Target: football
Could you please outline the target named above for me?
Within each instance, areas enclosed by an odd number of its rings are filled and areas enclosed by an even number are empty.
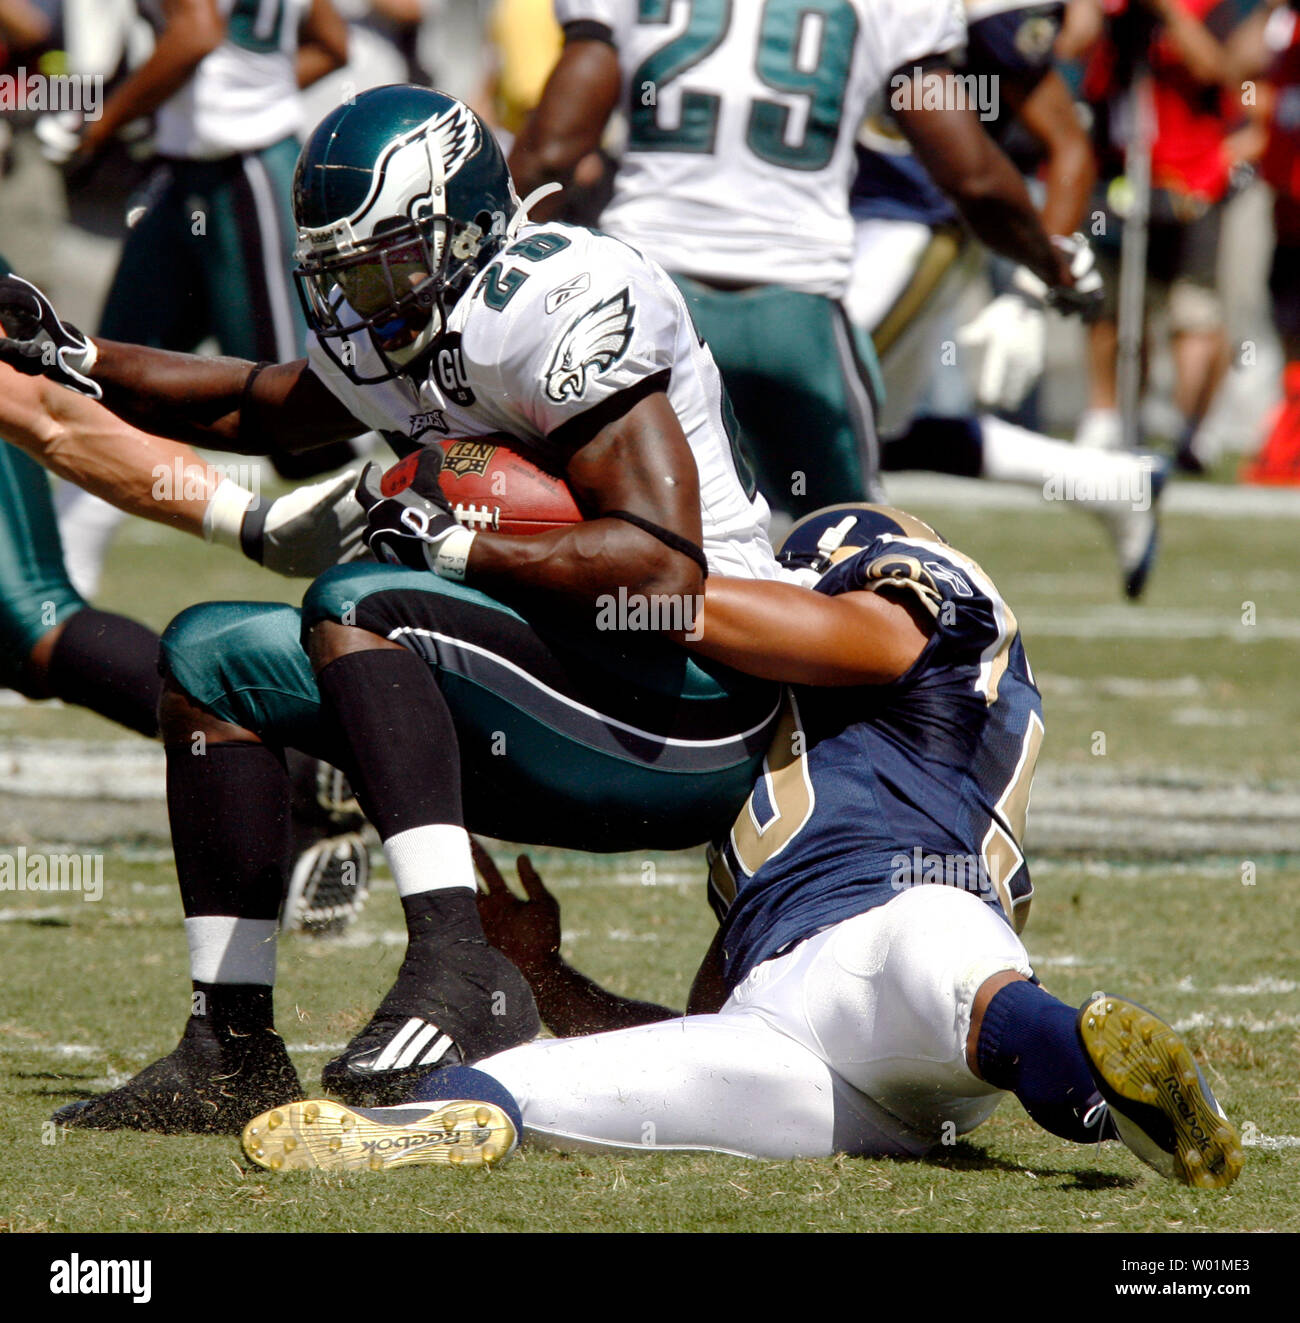
[[[509,534],[533,534],[580,522],[583,517],[563,478],[548,472],[514,448],[518,444],[507,437],[489,436],[471,439],[449,439],[439,443],[445,459],[438,479],[459,523],[471,529]]]

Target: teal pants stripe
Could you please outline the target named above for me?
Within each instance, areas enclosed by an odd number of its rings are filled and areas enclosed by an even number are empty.
[[[755,463],[760,490],[775,507],[800,515],[839,502],[870,499],[875,486],[878,459],[872,400],[879,374],[871,367],[872,352],[853,334],[839,305],[833,300],[777,286],[761,286],[732,291],[718,290],[682,275],[675,275],[698,329],[714,355]]]
[[[30,457],[9,444],[0,442],[0,685],[25,691],[25,673],[30,653],[43,636],[87,605],[68,580],[47,472]]]

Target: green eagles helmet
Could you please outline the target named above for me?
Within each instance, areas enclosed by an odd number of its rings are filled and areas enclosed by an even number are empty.
[[[414,86],[395,85],[371,89],[334,109],[313,132],[299,156],[293,184],[293,208],[298,231],[295,279],[307,320],[332,360],[357,384],[391,380],[425,352],[442,333],[457,299],[502,245],[519,204],[504,158],[490,130],[466,104],[444,93]],[[388,371],[364,377],[344,347],[349,337],[366,330]]]

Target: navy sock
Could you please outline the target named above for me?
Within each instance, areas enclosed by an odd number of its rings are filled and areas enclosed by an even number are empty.
[[[128,618],[86,607],[69,618],[53,649],[48,666],[47,685],[49,695],[85,707],[148,737],[158,735],[158,708],[162,683],[158,668],[159,638],[153,631]]]
[[[1095,1143],[1112,1136],[1104,1105],[1076,1030],[1077,1011],[1028,981],[1015,981],[995,993],[984,1014],[977,1046],[979,1072],[988,1083],[1014,1093],[1033,1119],[1051,1133],[1078,1143]]]
[[[432,1071],[416,1083],[412,1091],[412,1102],[482,1101],[498,1105],[507,1113],[515,1127],[517,1136],[522,1137],[523,1125],[521,1110],[516,1099],[500,1082],[486,1072],[467,1066],[449,1066]]]

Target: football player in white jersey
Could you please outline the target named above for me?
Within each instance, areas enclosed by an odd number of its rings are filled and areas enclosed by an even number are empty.
[[[879,422],[883,471],[924,468],[1027,485],[1051,499],[1063,490],[1101,520],[1119,552],[1126,595],[1141,595],[1154,559],[1157,530],[1155,510],[1166,468],[1155,456],[1109,453],[1062,443],[973,408],[963,381],[955,409],[951,382],[939,396],[948,408],[926,407],[925,398],[943,362],[964,370],[966,353],[978,355],[978,403],[984,410],[1016,408],[1036,381],[1045,362],[1046,316],[1032,273],[1017,271],[1010,290],[996,298],[955,336],[963,351],[956,362],[942,353],[954,306],[979,271],[958,215],[882,108],[865,122],[859,136],[858,169],[850,197],[855,226],[855,259],[844,306],[855,325],[874,340],[887,393]],[[1051,64],[1064,6],[1013,0],[967,0],[968,38],[961,64],[972,101],[980,100],[996,140],[1011,142],[1018,132],[1027,155],[1043,155],[1043,224],[1050,234],[1071,237],[1082,222],[1095,174],[1092,148],[1065,82]]]
[[[842,505],[797,523],[782,553],[816,585],[709,580],[696,650],[790,683],[788,712],[750,796],[715,853],[709,893],[722,923],[691,991],[691,1015],[610,995],[559,959],[559,910],[525,860],[519,865],[529,902],[515,901],[484,854],[488,929],[528,973],[555,1040],[532,1044],[421,1081],[399,1107],[359,1112],[322,1099],[256,1118],[245,1131],[245,1152],[269,1168],[381,1169],[419,1162],[471,1164],[499,1160],[522,1130],[557,1147],[627,1150],[702,1149],[774,1159],[849,1154],[919,1156],[977,1127],[1011,1091],[1041,1127],[1080,1144],[1118,1137],[1165,1175],[1200,1187],[1226,1187],[1242,1168],[1240,1140],[1175,1032],[1145,1008],[1097,993],[1080,1012],[1038,987],[1019,935],[1033,890],[1020,844],[1042,732],[1042,709],[1013,613],[981,568],[916,518],[882,507]]]
[[[1047,285],[1065,290],[1074,283],[1066,262],[1042,230],[1018,175],[955,93],[944,57],[965,40],[962,8],[951,0],[773,0],[763,5],[679,5],[621,0],[556,0],[567,43],[535,114],[517,138],[510,161],[521,188],[570,178],[579,161],[598,144],[607,119],[620,106],[628,120],[628,141],[601,225],[664,265],[686,292],[697,325],[719,362],[742,428],[755,450],[762,490],[778,506],[797,512],[864,495],[875,484],[875,435],[866,376],[841,306],[853,256],[853,229],[848,210],[855,135],[870,99],[886,92],[900,105],[904,130],[981,237],[1032,267]]]
[[[330,1087],[357,1103],[392,1097],[429,1064],[474,1059],[532,1036],[538,1024],[527,983],[481,938],[465,823],[511,838],[616,850],[653,840],[703,841],[716,817],[744,799],[780,708],[772,685],[686,655],[663,635],[601,630],[599,599],[621,590],[691,609],[707,571],[758,579],[780,575],[766,535],[767,510],[734,454],[719,375],[674,284],[629,245],[573,226],[527,224],[495,141],[463,103],[427,89],[399,87],[371,90],[326,118],[305,147],[295,179],[300,288],[313,328],[308,360],[267,367],[100,342],[92,372],[113,408],[165,435],[253,452],[324,443],[379,426],[398,450],[421,454],[381,485],[376,467],[361,482],[371,546],[392,564],[339,568],[313,585],[302,610],[238,602],[191,609],[164,636],[163,732],[169,755],[169,804],[198,1006],[178,1050],[121,1089],[63,1112],[72,1126],[235,1130],[262,1107],[297,1096],[297,1079],[271,1022],[275,902],[284,874],[285,746],[321,755],[345,770],[386,846],[411,935],[395,984],[369,1024],[324,1074]],[[435,487],[438,436],[488,436],[502,429],[562,469],[587,521],[528,538],[460,528]],[[211,525],[224,537],[245,518],[246,495],[219,490],[209,503]],[[207,756],[192,757],[194,732],[203,732]]]

